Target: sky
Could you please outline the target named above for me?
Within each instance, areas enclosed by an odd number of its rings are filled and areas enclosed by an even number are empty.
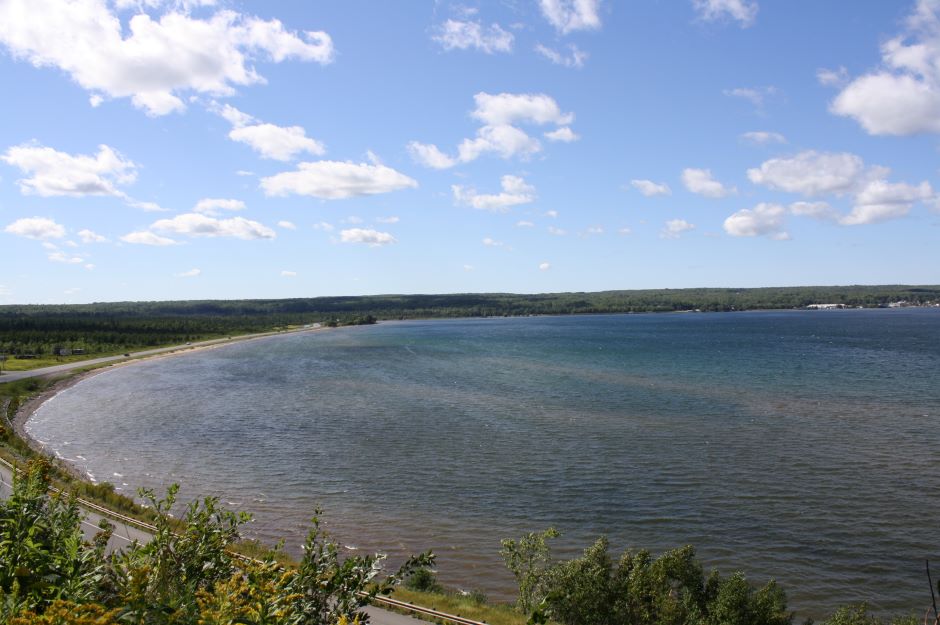
[[[808,0],[507,0],[470,1],[0,0],[0,304],[187,299],[272,298],[395,293],[548,292],[654,288],[940,283],[940,0],[827,2]]]

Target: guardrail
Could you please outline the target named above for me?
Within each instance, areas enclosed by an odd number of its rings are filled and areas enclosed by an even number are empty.
[[[371,598],[372,602],[430,617],[436,618],[460,625],[489,625],[484,622],[477,621],[439,611],[390,598],[377,596]],[[131,525],[150,533],[157,531],[156,526],[122,514],[84,499],[80,498],[75,498],[76,503],[83,507],[97,512],[127,525]],[[232,556],[239,560],[256,564],[262,564],[260,560],[232,551]],[[0,464],[4,465],[14,473],[23,472],[5,459],[0,458]],[[50,486],[49,490],[54,493],[63,494],[62,490]],[[358,593],[362,596],[366,596],[366,593]]]

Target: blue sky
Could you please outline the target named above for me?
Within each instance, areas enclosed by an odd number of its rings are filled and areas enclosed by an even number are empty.
[[[0,276],[0,304],[406,293],[585,291],[611,289],[828,284],[940,283],[940,210],[937,153],[940,128],[940,1],[823,3],[809,0],[514,0],[479,2],[251,2],[235,0],[0,0],[0,233],[5,259]]]

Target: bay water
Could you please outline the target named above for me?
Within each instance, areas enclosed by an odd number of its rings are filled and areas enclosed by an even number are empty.
[[[707,566],[743,571],[754,584],[776,578],[800,616],[822,617],[840,604],[868,601],[881,614],[921,612],[931,600],[923,560],[934,557],[940,575],[940,444],[940,308],[468,319],[396,322],[280,336],[117,367],[83,381],[41,406],[27,426],[32,436],[86,473],[131,495],[140,485],[160,490],[180,482],[182,499],[216,494],[229,506],[255,514],[247,534],[298,553],[315,508],[322,507],[327,527],[348,550],[388,552],[393,565],[406,554],[432,548],[438,555],[439,578],[447,585],[483,591],[493,599],[512,599],[513,584],[498,555],[500,539],[554,526],[564,534],[552,544],[557,557],[573,557],[603,534],[617,551],[644,548],[657,552],[691,543]]]

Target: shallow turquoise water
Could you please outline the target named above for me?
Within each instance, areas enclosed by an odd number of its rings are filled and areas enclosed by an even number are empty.
[[[483,588],[492,597],[508,597],[513,587],[497,556],[499,539],[554,525],[565,533],[557,543],[559,555],[571,556],[604,532],[616,547],[663,549],[693,543],[705,561],[726,571],[742,569],[757,583],[776,576],[802,616],[822,616],[835,605],[866,600],[884,612],[920,610],[930,601],[922,560],[933,556],[940,571],[940,536],[934,502],[940,491],[940,309],[554,317],[392,323],[256,341],[115,369],[80,383],[41,408],[29,425],[34,436],[97,477],[126,489],[182,482],[184,496],[215,494],[258,517],[250,532],[265,540],[286,537],[288,549],[297,550],[315,505],[324,507],[331,530],[349,547],[400,554],[434,547],[443,581],[465,588]]]

